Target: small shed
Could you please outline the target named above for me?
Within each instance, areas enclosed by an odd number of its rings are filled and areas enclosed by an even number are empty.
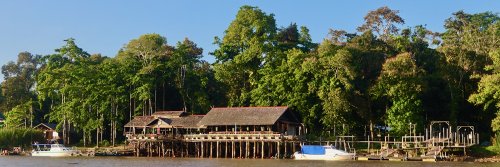
[[[38,129],[42,130],[47,141],[50,141],[57,140],[61,139],[58,132],[57,133],[56,128],[57,124],[49,123],[40,123],[34,127],[34,129]]]

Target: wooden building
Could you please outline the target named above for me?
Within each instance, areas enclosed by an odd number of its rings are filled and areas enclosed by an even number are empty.
[[[212,108],[208,114],[199,122],[199,125],[207,128],[208,134],[278,134],[283,137],[292,138],[300,136],[303,132],[303,126],[294,114],[286,107],[240,107],[218,108]]]
[[[125,125],[125,133],[126,137],[130,140],[145,140],[168,139],[172,140],[177,139],[182,139],[182,134],[193,133],[197,133],[201,131],[202,127],[197,125],[203,116],[204,115],[188,115],[183,111],[159,111],[154,113],[150,116],[137,116],[132,120]]]
[[[190,115],[181,111],[159,111],[154,113],[150,116],[137,116],[125,125],[125,134],[128,140],[134,147],[137,156],[143,155],[152,156],[183,156],[193,157],[260,158],[281,157],[291,155],[299,145],[304,130],[303,126],[294,114],[286,107],[232,107],[228,108],[213,108],[205,115]]]
[[[56,128],[57,124],[49,123],[40,123],[33,128],[35,129],[39,129],[43,131],[45,138],[47,140],[47,144],[48,143],[54,142],[61,139],[58,132],[57,133]]]

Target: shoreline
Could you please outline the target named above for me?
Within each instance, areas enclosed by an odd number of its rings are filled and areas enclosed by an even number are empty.
[[[450,157],[450,158],[443,160],[429,161],[432,162],[464,162],[485,163],[496,163],[500,162],[500,156],[494,156],[482,157],[464,156]],[[150,158],[171,159],[193,159],[191,158],[200,159],[243,159],[250,160],[254,159],[257,160],[261,160],[261,158],[210,158],[188,157],[168,157],[170,158],[151,156],[153,157],[139,157],[131,155],[103,154],[98,154],[90,156],[82,155],[70,156],[73,157],[123,157],[144,158]],[[357,160],[348,160],[344,162],[355,161],[375,162],[388,161],[394,161],[390,159],[378,160],[361,160],[355,159]],[[23,153],[19,154],[1,155],[0,157],[13,156],[18,156],[22,157],[27,156],[31,156],[28,154],[24,154]],[[413,161],[412,162],[415,160],[401,160],[397,162]],[[284,160],[295,160],[292,158],[284,158],[286,159],[281,159]],[[275,159],[273,158],[263,158],[266,159]],[[424,162],[426,161],[422,161],[420,162]]]
[[[122,145],[120,145],[113,147],[72,147],[81,152],[81,154],[75,156],[90,157],[138,157],[133,155],[133,153],[131,149]],[[480,155],[476,154],[471,156],[451,156],[444,159],[438,159],[430,162],[471,162],[486,163],[490,162],[494,163],[496,162],[500,162],[500,155]],[[382,161],[393,161],[397,159],[401,161],[415,161],[413,160],[406,160],[403,158],[390,158],[378,160],[372,159],[361,160],[357,158],[364,157],[359,155],[355,160],[350,161],[369,161],[373,162]],[[223,158],[225,157],[217,158],[211,158],[205,157],[207,158],[191,157],[169,157],[174,158],[184,159],[188,158],[207,159],[250,159],[248,160],[255,159],[262,159],[260,158],[241,158],[237,157],[233,158]],[[8,155],[3,154],[0,156],[30,156],[26,149],[22,151],[17,153],[12,154],[12,151]],[[158,156],[139,156],[146,158],[154,158]],[[287,158],[279,158],[284,159],[292,160],[294,159],[289,157]],[[274,158],[263,158],[266,159],[276,159]],[[6,149],[2,151],[7,151]]]

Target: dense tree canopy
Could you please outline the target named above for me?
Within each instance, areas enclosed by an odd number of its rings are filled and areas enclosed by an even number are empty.
[[[407,134],[410,123],[422,127],[433,120],[448,120],[455,124],[476,125],[486,140],[494,132],[500,132],[500,49],[500,24],[498,15],[490,12],[471,14],[459,11],[444,21],[445,33],[432,32],[424,26],[402,27],[405,22],[396,11],[385,6],[369,12],[364,18],[365,23],[359,26],[356,33],[333,29],[329,30],[329,36],[319,43],[313,43],[307,27],[294,23],[278,28],[273,14],[269,14],[256,7],[242,6],[221,37],[215,37],[216,49],[211,53],[216,59],[212,64],[203,60],[203,49],[187,38],[172,45],[167,42],[167,38],[158,34],[145,34],[131,40],[112,58],[97,54],[91,54],[78,46],[76,40],[72,38],[65,40],[66,44],[50,55],[40,56],[25,52],[19,53],[17,62],[10,62],[2,66],[4,80],[1,84],[0,110],[7,118],[7,127],[31,127],[35,123],[48,121],[58,124],[67,143],[99,144],[108,139],[114,144],[122,138],[122,126],[136,115],[149,115],[158,110],[182,110],[194,114],[204,114],[215,106],[288,106],[303,122],[311,136],[348,134],[374,138],[374,132],[390,128],[389,134],[402,135]]]

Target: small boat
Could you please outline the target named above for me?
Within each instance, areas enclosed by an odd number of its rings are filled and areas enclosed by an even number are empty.
[[[336,148],[332,146],[310,145],[303,145],[300,152],[295,152],[294,155],[294,159],[299,160],[351,160],[355,159],[355,153],[349,153],[345,151],[337,149]]]
[[[33,149],[31,153],[31,156],[39,156],[58,157],[73,156],[77,155],[77,151],[67,147],[61,144],[34,144],[33,147]]]

